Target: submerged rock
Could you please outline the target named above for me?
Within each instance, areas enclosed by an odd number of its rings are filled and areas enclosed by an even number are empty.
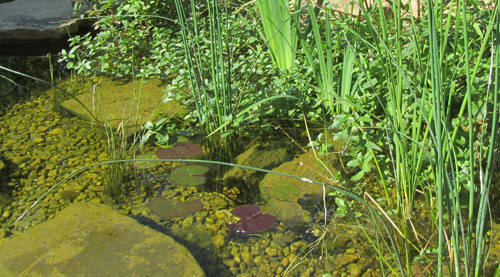
[[[274,174],[267,174],[263,180],[259,184],[261,195],[266,202],[266,204],[263,209],[276,216],[278,220],[282,221],[286,224],[293,226],[301,225],[304,221],[304,217],[309,215],[308,211],[304,210],[299,201],[303,202],[304,199],[312,205],[318,204],[316,199],[322,199],[323,190],[322,186],[308,181],[313,180],[321,182],[326,182],[325,178],[328,174],[325,170],[317,161],[312,148],[308,152],[299,156],[293,160],[285,163],[273,169],[273,171],[280,172],[303,177],[302,180]],[[335,160],[331,159],[328,164],[325,160],[325,164],[329,165],[329,171],[333,174],[337,173],[332,164]]]
[[[173,100],[166,102],[163,101],[164,94],[163,90],[166,86],[163,79],[154,79],[132,82],[126,82],[105,78],[101,78],[96,84],[90,83],[64,84],[60,86],[64,88],[69,85],[69,91],[75,94],[77,99],[98,119],[115,129],[124,128],[126,136],[131,134],[148,121],[154,122],[160,118],[176,115],[181,117],[184,113],[179,103]],[[69,99],[61,105],[71,113],[88,121],[92,121],[90,114],[74,99]],[[163,115],[159,115],[160,110]]]
[[[203,148],[195,143],[189,142],[179,142],[174,145],[168,148],[164,148],[157,150],[156,154],[159,159],[181,159],[190,158],[199,155],[203,153]]]
[[[282,143],[274,142],[267,142],[269,143],[258,144],[253,146],[243,153],[237,156],[234,161],[235,164],[248,166],[265,169],[271,169],[289,160],[293,157],[289,147],[288,147]],[[244,189],[248,195],[249,198],[253,199],[255,195],[259,195],[259,182],[264,178],[265,173],[237,167],[234,167],[227,171],[223,178],[231,182],[232,183],[245,185]]]
[[[205,276],[203,271],[185,247],[179,244],[169,237],[161,233],[140,224],[131,218],[124,216],[104,205],[84,203],[77,203],[68,207],[52,219],[30,229],[27,232],[15,235],[11,239],[0,241],[0,276],[152,276]]]

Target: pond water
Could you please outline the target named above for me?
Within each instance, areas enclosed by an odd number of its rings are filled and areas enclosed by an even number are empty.
[[[331,197],[314,197],[314,193],[302,193],[310,184],[305,180],[296,182],[302,186],[300,190],[289,184],[295,182],[279,176],[257,175],[253,172],[209,165],[206,184],[198,187],[172,186],[168,180],[173,168],[184,165],[180,163],[141,163],[115,164],[91,167],[53,187],[70,173],[80,168],[112,159],[131,157],[131,152],[120,149],[119,144],[130,146],[130,141],[122,138],[110,143],[110,136],[101,127],[54,108],[53,90],[46,90],[6,105],[0,115],[0,158],[2,162],[2,183],[0,191],[0,239],[8,240],[53,218],[73,203],[81,202],[106,205],[146,226],[169,236],[188,248],[207,276],[274,276],[279,275],[304,276],[382,276],[378,255],[368,237],[373,237],[375,229],[370,217],[348,218],[335,217],[335,200]],[[270,168],[312,179],[318,178],[313,168],[315,163],[310,153],[291,149],[290,142],[284,141],[272,144],[256,143],[247,146],[247,153],[256,165],[265,165],[269,159],[282,155],[284,160],[269,163]],[[243,204],[255,204],[278,219],[270,228],[254,233],[240,233],[229,230],[227,224],[238,220],[231,215],[231,210]],[[195,200],[202,203],[202,208],[173,219],[163,219],[151,210],[151,201],[159,196],[183,202]],[[293,202],[279,195],[273,205],[265,201],[267,194],[297,195]],[[154,153],[158,148],[152,144],[147,144],[135,152],[149,154]],[[429,262],[415,262],[415,271],[426,272],[429,268]],[[492,246],[494,258],[500,253],[500,242]],[[359,213],[369,214],[360,207]],[[22,216],[35,203],[35,207]],[[323,191],[320,186],[315,191]]]

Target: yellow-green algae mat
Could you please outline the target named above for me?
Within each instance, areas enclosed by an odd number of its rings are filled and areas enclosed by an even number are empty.
[[[52,219],[32,228],[25,232],[0,241],[0,276],[204,276],[204,272],[186,248],[167,236],[146,226],[140,224],[133,219],[120,214],[109,207],[101,204],[76,203],[69,206]]]

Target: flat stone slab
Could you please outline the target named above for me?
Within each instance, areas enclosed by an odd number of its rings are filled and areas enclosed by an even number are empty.
[[[0,240],[0,276],[205,276],[203,271],[187,249],[168,236],[138,223],[132,218],[122,215],[105,205],[85,203],[76,203],[67,207],[52,219],[34,227],[23,233],[15,235],[11,238]]]
[[[22,40],[27,39],[31,40],[44,39],[58,39],[68,36],[68,31],[72,33],[76,31],[77,25],[76,20],[72,20],[73,10],[73,6],[70,0],[14,0],[16,1],[0,4],[0,40],[4,41],[13,39]]]
[[[0,55],[25,54],[46,54],[46,52],[56,52],[63,46],[70,34],[78,33],[76,32],[87,24],[84,20],[78,20],[73,18],[74,13],[72,0],[16,0],[14,1],[0,4]],[[79,12],[85,11],[88,8],[84,5]]]
[[[181,117],[188,112],[174,100],[166,102],[161,101],[164,95],[163,89],[167,86],[162,79],[139,80],[134,82],[124,82],[107,78],[101,78],[97,84],[85,83],[85,82],[73,85],[69,84],[60,85],[65,88],[69,86],[69,91],[77,96],[76,97],[93,115],[94,117],[115,129],[124,128],[126,135],[130,135],[139,130],[140,127],[148,121],[155,122],[163,117]],[[71,113],[87,121],[91,122],[92,118],[88,111],[83,108],[81,104],[74,99],[70,99],[63,102],[62,107]]]

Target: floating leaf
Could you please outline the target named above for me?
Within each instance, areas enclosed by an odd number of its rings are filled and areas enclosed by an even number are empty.
[[[134,166],[139,169],[147,169],[155,167],[158,164],[153,161],[137,161],[133,162]],[[156,157],[154,154],[143,154],[135,157],[137,159],[149,159],[153,160],[157,158]]]
[[[205,173],[210,169],[203,165],[183,165],[185,166],[180,166],[173,169],[169,177],[169,181],[174,185],[179,186],[199,186],[205,183]]]
[[[244,233],[253,233],[265,230],[272,226],[276,219],[274,216],[267,214],[263,214],[259,207],[255,205],[244,205],[233,209],[232,214],[239,217],[240,221],[236,223],[226,223],[226,226],[232,231]]]
[[[157,151],[156,154],[159,159],[181,159],[199,155],[203,153],[202,147],[194,143],[190,142],[179,142],[174,145],[168,148],[163,148]]]
[[[184,217],[188,215],[193,214],[202,208],[203,206],[200,200],[194,200],[182,202],[175,200],[171,200],[167,199],[162,196],[156,196],[151,202],[149,206],[151,212],[159,216],[164,220],[168,220],[170,219]]]
[[[276,183],[272,185],[271,186],[268,191],[268,194],[272,197],[283,200],[288,200],[286,199],[294,198],[299,192],[299,190],[296,185],[289,183],[284,182],[282,183]]]

